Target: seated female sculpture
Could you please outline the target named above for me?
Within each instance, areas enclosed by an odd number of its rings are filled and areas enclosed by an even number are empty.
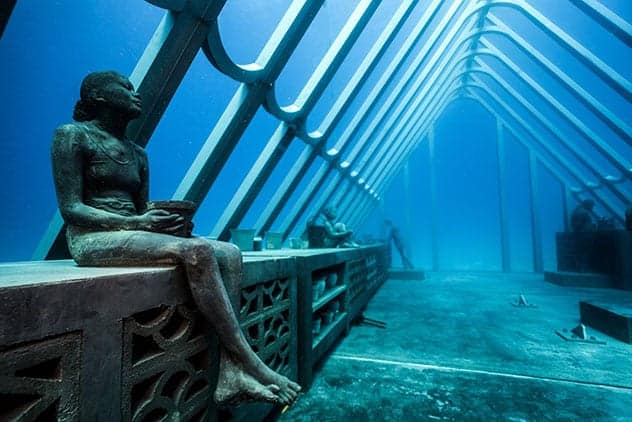
[[[348,230],[345,224],[340,222],[336,223],[337,214],[336,207],[329,205],[323,211],[309,221],[307,225],[307,230],[309,245],[310,248],[325,248],[348,247],[356,247],[359,245],[351,240],[353,230]]]
[[[251,349],[241,330],[231,303],[238,303],[242,267],[241,252],[231,244],[194,237],[178,237],[186,223],[180,215],[157,209],[148,210],[148,165],[146,153],[142,148],[126,139],[124,135],[129,122],[141,114],[141,99],[127,78],[115,72],[91,73],[84,79],[74,113],[75,123],[63,125],[56,130],[52,146],[52,164],[59,208],[67,226],[67,240],[72,257],[81,266],[120,266],[178,264],[184,267],[191,292],[197,306],[216,331],[220,340],[220,372],[214,398],[219,403],[235,403],[243,401],[265,401],[286,405],[294,401],[301,386],[267,367]]]

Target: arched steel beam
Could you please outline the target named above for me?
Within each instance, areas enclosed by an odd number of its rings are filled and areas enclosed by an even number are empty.
[[[434,110],[434,116],[442,112],[445,102],[445,94],[446,88],[445,81],[448,80],[448,75],[456,70],[453,69],[447,72],[442,72],[443,66],[435,72],[432,79],[433,83],[425,84],[419,95],[414,96],[418,100],[423,99],[424,103],[417,107],[418,101],[415,101],[415,106],[407,109],[406,116],[401,118],[403,122],[416,122],[421,125],[425,112]],[[399,126],[396,133],[402,136],[393,136],[402,140],[400,143],[389,142],[393,149],[405,143],[414,126],[409,124],[405,127]],[[372,162],[377,162],[378,160],[385,165],[393,164],[387,159],[383,159],[376,155]],[[326,203],[332,202],[339,207],[346,208],[346,204],[342,205],[338,204],[336,198],[328,198]],[[372,180],[364,181],[372,188],[374,188]],[[358,170],[351,173],[358,174]],[[380,143],[381,139],[375,141]],[[356,178],[361,179],[361,177]]]
[[[632,101],[632,84],[601,60],[595,55],[565,32],[524,0],[492,0],[489,7],[496,7],[505,6],[516,10],[528,19],[538,28],[589,68],[594,73],[620,95],[628,101]]]
[[[594,0],[570,0],[570,2],[585,13],[596,22],[618,38],[629,47],[632,47],[632,26],[627,22],[598,1]]]
[[[351,139],[355,137],[359,129],[369,116],[392,81],[394,77],[399,71],[413,50],[413,48],[423,35],[436,11],[435,9],[432,14],[426,13],[407,38],[402,45],[380,78],[357,111],[352,119],[336,143],[333,149],[337,151],[338,156],[342,156],[349,147],[351,143]],[[405,72],[406,75],[417,72],[417,68],[415,64],[419,63],[428,50],[430,45],[434,45],[439,37],[447,31],[448,24],[454,14],[458,12],[462,5],[463,1],[454,1],[442,19],[437,25],[437,29],[430,36],[425,46],[422,50],[413,60]]]
[[[433,124],[437,117],[441,115],[449,103],[458,97],[459,89],[454,89],[446,95],[443,91],[440,96],[436,93],[430,98],[428,107],[418,107],[417,114],[411,121],[415,123],[409,126],[407,130],[401,136],[402,141],[398,144],[394,150],[394,154],[401,154],[405,151],[411,149],[416,142],[420,133],[424,133],[427,127]],[[381,166],[376,172],[376,176],[375,182],[367,183],[374,190],[379,191],[382,175],[391,171],[395,173],[402,163],[397,158],[392,160],[383,160],[384,166]],[[349,204],[343,202],[342,208],[350,208]],[[441,84],[444,92],[449,86],[446,89],[445,84]]]
[[[397,10],[380,36],[376,39],[372,48],[366,55],[335,102],[322,121],[316,132],[321,134],[323,138],[328,139],[362,86],[386,51],[394,39],[393,35],[397,34],[418,2],[414,0],[405,0]],[[442,0],[432,0],[425,10],[417,24],[411,31],[411,35],[417,34],[421,35],[439,11]],[[309,137],[316,138],[316,133],[312,132]],[[390,71],[387,67],[383,75]],[[415,35],[413,39],[419,39]]]
[[[355,143],[346,160],[356,167],[363,164],[353,163],[357,157],[362,155],[372,157],[371,151],[375,148],[376,139],[380,139],[382,135],[375,135],[376,131],[386,125],[392,124],[393,119],[397,119],[403,104],[409,101],[411,96],[438,62],[444,58],[444,51],[451,51],[455,49],[455,45],[466,30],[468,21],[481,9],[469,6],[458,17],[452,27],[446,31],[450,16],[446,16],[430,39],[415,58],[406,72],[398,82],[366,128]],[[434,53],[430,57],[430,52],[434,49]],[[366,153],[368,147],[370,152]],[[441,43],[438,41],[442,37]],[[423,66],[424,62],[428,65]]]
[[[492,115],[499,120],[502,124],[512,135],[519,143],[529,151],[533,151],[536,155],[539,162],[544,166],[547,171],[551,173],[558,182],[567,188],[572,185],[573,181],[559,171],[557,166],[549,161],[549,159],[532,148],[531,143],[524,135],[521,131],[517,129],[495,109],[486,101],[480,96],[476,94],[467,92],[464,98],[469,98],[477,102]],[[575,194],[576,198],[580,199],[579,196]],[[506,113],[510,114],[506,109]],[[600,203],[605,206],[601,201]]]
[[[561,129],[552,123],[544,114],[539,111],[501,77],[488,67],[479,69],[472,69],[470,73],[481,73],[491,78],[509,94],[512,100],[518,103],[530,112],[529,113],[537,121],[547,129],[549,133],[570,151],[575,159],[582,164],[596,176],[600,183],[605,184],[615,196],[625,203],[628,201],[628,198],[612,184],[608,183],[609,179],[605,177],[595,168],[594,163],[586,157],[585,153],[576,149],[572,142],[563,137]],[[546,145],[550,153],[561,158],[561,156],[553,146],[546,141],[542,140],[541,144]]]
[[[599,174],[601,180],[608,182],[610,186],[613,183],[609,183],[613,180],[613,178],[609,177],[603,177]],[[621,163],[615,160],[614,159],[615,165],[617,165],[618,166],[620,170],[624,171],[627,169],[626,168],[621,166]],[[622,199],[621,196],[620,191],[619,193],[617,189],[615,193],[617,195]],[[380,139],[382,138],[377,138]]]
[[[320,145],[316,148],[305,148],[288,173],[255,224],[260,233],[267,231],[281,210],[300,182],[301,178],[318,155],[327,155],[323,150],[324,145],[349,105],[354,99],[370,74],[412,11],[412,7],[417,3],[413,0],[403,2],[384,29],[377,41],[368,53],[325,118],[323,131],[318,141]],[[422,18],[422,29],[434,15],[438,9],[439,1],[434,0]]]
[[[575,178],[580,181],[580,185],[586,188],[590,188],[596,198],[597,197],[612,214],[618,216],[620,212],[606,199],[601,197],[597,191],[599,185],[586,183],[582,178],[581,172],[565,159],[558,154],[552,154],[548,142],[545,137],[531,126],[485,84],[474,75],[473,82],[468,85],[469,88],[474,88],[479,89],[487,94],[521,126],[531,137],[534,142],[542,146],[561,167],[565,169]]]
[[[565,33],[558,28],[544,28],[546,32],[553,36],[554,39],[559,43],[563,44],[571,53],[585,62],[589,62],[589,67],[599,66],[599,62],[591,59],[595,58],[591,53],[572,42]],[[497,1],[492,4],[493,6],[506,5],[513,7],[521,11],[528,16],[527,17],[538,25],[548,22],[545,18],[536,11],[532,9],[527,5],[524,8],[523,2],[519,1],[515,4],[509,2]],[[606,75],[610,75],[610,72],[600,72]],[[477,33],[471,35],[471,37],[476,37]],[[623,131],[619,130],[619,134]],[[624,131],[625,134],[628,134]]]
[[[324,0],[293,2],[288,10],[281,20],[270,39],[263,48],[260,57],[265,57],[265,79],[251,84],[241,84],[200,150],[194,161],[189,168],[174,194],[174,199],[185,199],[194,201],[198,205],[202,202],[233,151],[238,141],[264,100],[269,87],[269,81],[276,79],[287,62],[321,6]]]
[[[349,128],[353,132],[364,120],[375,105],[379,97],[385,90],[386,85],[390,82],[412,50],[413,47],[423,34],[429,23],[436,13],[436,9],[428,9],[400,48],[382,76],[360,108],[343,134],[344,140],[337,142],[336,147],[338,157],[347,148],[349,137]],[[316,157],[311,150],[305,149],[295,164],[291,169],[274,196],[279,201],[272,201],[262,214],[256,225],[261,230],[267,230],[278,216],[282,207],[287,201],[300,181],[300,177],[305,173]],[[309,184],[312,188],[322,182],[329,173],[330,168],[320,168],[316,180]],[[439,33],[430,37],[438,37],[440,33],[446,30],[445,26],[451,17],[443,19],[439,25]],[[458,11],[462,2],[453,3],[447,13],[454,13]],[[341,162],[338,166],[339,171],[345,171],[345,164]],[[438,7],[434,2],[433,6]]]
[[[274,87],[268,91],[264,105],[269,113],[282,121],[295,124],[300,135],[306,142],[314,144],[321,142],[322,139],[309,137],[304,126],[308,115],[341,64],[380,4],[381,0],[361,0],[350,16],[340,32],[327,51],[293,103],[287,106],[279,105]]]
[[[610,149],[604,142],[599,143],[597,139],[593,139],[589,133],[584,132],[585,135],[590,142],[603,152],[610,153],[610,156],[606,155],[616,167],[627,175],[629,174],[628,168],[623,158],[617,154],[614,150]],[[611,182],[616,179],[606,176],[602,176],[598,171],[597,174],[602,181],[612,184]],[[383,138],[378,136],[375,140],[373,144],[388,145],[388,142],[384,142]],[[404,121],[399,114],[401,110],[394,113],[393,115],[397,116],[400,123]],[[454,66],[455,66],[461,61],[465,60],[467,56],[476,55],[473,53],[460,58]],[[581,133],[582,130],[586,131],[585,126],[580,125],[577,126]],[[563,111],[559,111],[564,117],[569,118],[569,114],[564,114]],[[519,71],[515,74],[520,77],[525,77]],[[578,119],[575,118],[575,121],[570,123],[577,123]],[[461,41],[462,45],[468,39]],[[573,151],[573,147],[568,145],[570,143],[566,143]],[[536,86],[532,86],[532,88],[537,90]],[[617,192],[618,197],[622,195]],[[580,154],[580,160],[583,160]],[[576,155],[579,153],[575,150]],[[555,107],[555,103],[551,105]],[[588,167],[592,167],[590,163]],[[369,173],[371,173],[371,169],[369,169]]]
[[[228,240],[230,236],[230,229],[237,227],[247,212],[250,206],[293,140],[297,131],[304,130],[305,118],[314,105],[318,97],[331,80],[346,56],[377,8],[380,0],[363,0],[356,8],[349,18],[343,29],[327,52],[301,92],[298,97],[303,103],[300,109],[288,123],[282,121],[266,145],[253,166],[250,170],[213,228],[210,235],[222,240]]]
[[[303,213],[305,212],[310,202],[314,199],[316,192],[304,192],[301,198],[299,199],[285,219],[281,226],[283,232],[287,235],[291,232]],[[317,209],[321,209],[324,204],[328,204],[332,199],[332,197],[340,186],[339,181],[337,180],[332,180],[326,189],[320,193],[319,199],[317,199],[318,206]],[[357,189],[364,189],[364,182],[360,182],[361,178],[355,177],[352,172],[351,177],[356,179],[357,181],[351,185]],[[434,109],[421,108],[417,110],[422,115],[424,111],[428,112],[428,110],[437,112],[440,111],[439,103],[435,102],[433,108]],[[332,201],[333,205],[339,206],[341,205]]]
[[[206,42],[202,46],[204,53],[213,66],[232,79],[241,83],[250,84],[265,80],[266,74],[265,63],[270,57],[259,57],[255,62],[243,65],[237,64],[231,59],[225,48],[222,40],[217,20],[209,29]],[[259,59],[264,63],[258,63]]]
[[[542,54],[534,47],[503,23],[499,18],[495,17],[493,13],[488,13],[488,20],[492,23],[492,27],[486,27],[483,31],[489,34],[497,34],[504,37],[510,41],[531,59],[540,65],[546,72],[550,76],[567,89],[572,95],[592,112],[629,145],[632,146],[632,129],[627,122],[621,119],[615,114],[600,102],[578,83],[560,68]]]
[[[542,98],[546,102],[554,109],[572,126],[598,151],[616,168],[627,178],[632,177],[632,165],[627,158],[621,155],[596,133],[592,130],[569,110],[565,107],[552,95],[539,84],[525,73],[520,70],[518,66],[505,55],[492,45],[483,40],[481,44],[484,48],[478,50],[478,57],[487,56],[497,59],[502,64],[514,75],[520,79]],[[479,62],[481,66],[489,68],[486,64]]]

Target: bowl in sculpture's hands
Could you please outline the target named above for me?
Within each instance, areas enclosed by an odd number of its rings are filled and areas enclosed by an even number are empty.
[[[185,221],[181,230],[172,234],[182,237],[191,237],[193,226],[192,219],[196,209],[196,205],[194,202],[185,200],[161,200],[159,201],[152,201],[147,203],[147,210],[153,210],[155,209],[164,210],[170,213],[180,215]]]

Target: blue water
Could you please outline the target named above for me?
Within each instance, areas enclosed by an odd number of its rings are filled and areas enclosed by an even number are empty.
[[[130,75],[165,11],[144,1],[106,0],[19,0],[0,42],[0,90],[3,102],[0,118],[0,204],[0,262],[30,259],[56,210],[49,155],[50,140],[55,127],[70,120],[81,78],[90,71],[112,69]],[[463,98],[450,102],[435,123],[438,265],[443,269],[499,270],[501,261],[495,117],[474,100]],[[200,50],[148,144],[152,200],[171,197],[239,85],[215,69]],[[361,236],[380,236],[384,216],[392,219],[404,234],[407,250],[417,267],[432,268],[432,211],[427,134],[422,134],[418,148],[411,153],[406,172],[403,167],[380,192],[384,201],[355,231]],[[326,1],[275,84],[278,100],[283,106],[293,102],[358,3],[356,0]],[[291,2],[278,0],[228,1],[220,16],[221,37],[230,56],[238,63],[251,63],[258,55]],[[196,232],[208,235],[279,122],[260,108],[195,216]],[[532,270],[532,251],[528,151],[514,135],[505,132],[507,225],[513,270]],[[497,6],[492,12],[630,126],[631,104],[516,10]],[[527,1],[625,79],[632,81],[632,50],[565,0],[531,0]],[[632,148],[511,42],[497,34],[484,35],[484,41],[497,48],[627,160],[632,160]],[[317,128],[401,2],[384,0],[306,121],[309,131]],[[549,105],[495,59],[483,56],[482,60],[547,118],[604,174],[618,175],[617,170]],[[555,267],[554,233],[563,229],[562,188],[556,177],[540,164],[537,209],[541,226],[545,268]],[[401,31],[344,115],[326,145],[332,149],[431,0],[419,1]],[[241,224],[252,227],[283,177],[307,146],[295,139]],[[491,78],[478,74],[477,78],[507,102],[571,162],[576,164],[586,182],[597,180],[569,151]],[[277,229],[324,160],[316,160],[272,228]],[[629,23],[632,19],[632,2],[625,0],[601,0],[603,4]],[[413,48],[415,56],[452,3],[446,0],[420,43]],[[385,94],[360,128],[360,133],[370,125],[389,93]],[[473,90],[503,116],[508,116],[485,91]],[[304,214],[294,230],[295,236],[301,232],[312,209]],[[626,204],[607,193],[603,193],[621,212]],[[391,91],[405,72],[401,69],[387,88]],[[566,178],[571,174],[557,163],[554,171]],[[631,198],[631,182],[617,186]],[[528,134],[521,130],[518,137],[533,143]],[[534,148],[551,162],[551,158],[541,147]],[[597,206],[597,213],[608,216],[610,212]]]

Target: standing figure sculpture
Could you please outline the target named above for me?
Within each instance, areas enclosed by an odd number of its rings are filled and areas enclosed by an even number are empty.
[[[391,220],[388,219],[384,221],[384,223],[387,231],[386,240],[390,248],[390,242],[392,241],[399,254],[403,266],[407,269],[413,269],[414,267],[411,262],[405,254],[404,249],[404,243],[400,232],[398,228],[394,226]]]
[[[246,401],[266,401],[286,406],[296,399],[300,386],[267,367],[251,349],[241,330],[232,304],[238,304],[242,267],[241,252],[231,244],[189,236],[184,218],[176,213],[158,209],[148,209],[148,165],[146,153],[142,148],[126,139],[124,135],[129,122],[141,115],[141,100],[128,79],[115,72],[96,72],[88,75],[83,81],[73,117],[77,122],[60,126],[55,133],[52,145],[52,161],[57,198],[62,217],[67,225],[67,240],[72,257],[80,266],[126,266],[176,264],[183,266],[192,295],[198,308],[216,331],[220,341],[220,372],[214,398],[220,404],[236,403]]]

